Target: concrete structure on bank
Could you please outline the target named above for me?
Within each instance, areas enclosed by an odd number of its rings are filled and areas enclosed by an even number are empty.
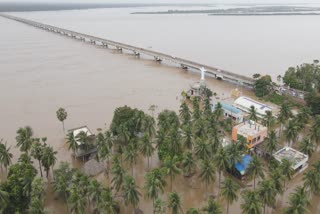
[[[252,105],[255,109],[258,117],[262,118],[266,115],[266,111],[270,111],[273,112],[274,110],[273,108],[265,104],[259,102],[250,98],[243,96],[241,96],[234,101],[233,106],[245,112],[249,113]]]
[[[76,149],[74,156],[78,158],[82,157],[95,153],[97,150],[95,143],[95,135],[91,132],[87,126],[81,126],[83,127],[75,128],[67,131],[70,133],[73,133],[73,135],[78,145],[77,151]],[[87,142],[82,142],[78,135],[81,133],[85,133],[87,137]]]
[[[238,138],[239,135],[245,137],[243,138],[247,139],[248,144],[248,148],[250,149],[263,142],[266,137],[267,137],[268,133],[268,128],[258,123],[249,120],[239,124],[233,127],[232,132],[232,140],[233,142],[237,142]]]
[[[226,103],[220,102],[222,108],[224,112],[224,117],[226,118],[230,118],[236,122],[236,123],[240,123],[243,122],[243,118],[244,116],[242,112],[242,111],[231,105]],[[216,104],[212,106],[212,111],[214,111],[217,105],[218,104]]]
[[[275,159],[281,163],[282,161],[282,160],[286,159],[290,161],[291,164],[292,162],[292,167],[295,172],[298,172],[303,170],[308,166],[307,162],[309,157],[308,156],[308,155],[302,153],[290,147],[285,147],[273,154],[273,155]]]

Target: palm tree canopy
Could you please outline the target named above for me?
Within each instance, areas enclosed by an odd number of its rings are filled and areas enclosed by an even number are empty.
[[[66,119],[68,114],[67,113],[65,109],[63,108],[59,108],[56,113],[57,117],[60,122],[62,122]]]
[[[168,207],[171,208],[172,212],[172,214],[176,214],[183,213],[182,208],[181,199],[178,193],[174,192],[170,192],[172,193],[169,193],[168,198]]]
[[[221,205],[217,202],[212,199],[210,199],[209,198],[208,203],[202,210],[203,210],[205,214],[221,214],[223,213]]]
[[[250,106],[249,117],[249,119],[253,121],[257,121],[258,120],[257,113],[257,112],[254,106]]]
[[[311,157],[313,152],[315,151],[316,147],[315,143],[310,139],[304,138],[299,144],[299,148],[302,153],[306,154],[310,157]]]
[[[277,191],[276,190],[274,184],[272,180],[264,180],[259,183],[259,185],[258,192],[263,203],[264,204],[269,206],[273,206],[275,204]]]
[[[309,200],[308,195],[304,187],[299,186],[299,187],[296,188],[294,192],[290,194],[289,199],[289,207],[286,208],[285,213],[288,214],[296,213],[301,214],[308,213],[308,209],[307,208],[310,203]]]
[[[126,205],[130,204],[134,206],[132,207],[136,207],[139,203],[140,197],[141,195],[139,191],[137,190],[138,188],[133,177],[129,176],[126,176],[124,180],[124,183],[123,188],[122,186],[124,200]]]
[[[259,195],[260,194],[256,191],[245,190],[242,194],[243,203],[241,203],[241,208],[243,213],[248,214],[261,214],[262,212],[262,204]]]
[[[160,168],[156,168],[152,170],[145,175],[145,186],[144,184],[145,195],[146,197],[154,200],[154,199],[158,198],[159,193],[163,193],[164,191],[164,187],[166,186],[166,182],[164,178],[162,170],[158,169]]]
[[[232,204],[233,202],[238,200],[238,193],[240,189],[240,188],[239,184],[238,184],[230,178],[226,178],[222,183],[220,195],[226,200],[230,203]]]
[[[196,162],[193,157],[193,154],[190,152],[186,152],[183,157],[182,164],[182,168],[185,174],[186,172],[186,175],[190,175],[191,173],[195,171],[196,167]]]
[[[0,165],[2,165],[6,168],[12,163],[11,160],[13,156],[12,152],[11,154],[10,151],[11,148],[9,147],[8,149],[7,145],[2,143],[2,140],[0,140]]]
[[[252,160],[249,164],[246,170],[246,171],[249,176],[249,177],[253,178],[253,179],[258,177],[263,178],[264,178],[264,171],[263,166],[261,161],[257,156],[253,156]]]
[[[276,132],[273,129],[270,133],[269,131],[268,137],[265,139],[266,143],[266,149],[270,156],[273,154],[273,153],[277,148],[278,141],[277,140]]]
[[[24,152],[28,152],[31,148],[31,146],[34,141],[33,136],[33,132],[31,127],[29,126],[27,126],[23,128],[19,128],[17,131],[16,142],[17,140],[17,147],[20,147],[20,151]]]
[[[205,160],[202,160],[200,168],[200,172],[199,176],[201,180],[208,184],[215,181],[215,168],[213,163],[208,159],[203,159]]]

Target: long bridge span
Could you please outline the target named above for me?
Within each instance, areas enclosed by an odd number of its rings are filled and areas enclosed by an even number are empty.
[[[228,71],[214,67],[203,64],[180,58],[159,52],[130,45],[122,43],[85,34],[49,25],[13,16],[6,14],[0,14],[0,16],[23,23],[32,26],[51,32],[66,36],[83,41],[89,42],[93,44],[100,45],[106,47],[110,46],[115,48],[120,51],[125,50],[132,52],[136,56],[144,55],[152,57],[159,62],[164,61],[180,65],[184,69],[193,69],[199,72],[202,67],[206,70],[206,74],[214,78],[228,81],[235,84],[244,86],[252,88],[254,84],[254,79]]]

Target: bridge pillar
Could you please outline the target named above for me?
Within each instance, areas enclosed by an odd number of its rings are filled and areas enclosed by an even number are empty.
[[[186,66],[187,65],[181,64],[181,68],[185,70],[188,70],[188,67]]]
[[[120,47],[116,47],[116,50],[120,52],[122,52],[122,48]]]
[[[160,57],[156,56],[154,58],[157,62],[161,62],[162,60]]]
[[[108,48],[108,44],[106,43],[102,43],[102,46],[106,48]]]
[[[136,51],[134,51],[134,55],[137,57],[140,57],[140,53]]]

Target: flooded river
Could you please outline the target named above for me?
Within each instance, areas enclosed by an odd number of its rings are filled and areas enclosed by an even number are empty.
[[[182,90],[188,89],[190,85],[199,79],[199,74],[191,73],[178,68],[162,65],[150,60],[137,58],[128,54],[123,55],[106,49],[46,32],[20,23],[0,18],[0,25],[3,30],[0,35],[0,95],[1,99],[0,124],[0,136],[12,146],[15,162],[19,154],[15,146],[15,133],[19,126],[31,125],[37,137],[48,136],[48,143],[58,151],[58,160],[72,162],[71,154],[66,148],[61,124],[56,117],[56,110],[63,106],[68,112],[66,123],[66,129],[86,125],[94,132],[99,128],[105,129],[109,126],[115,108],[124,104],[147,111],[150,105],[154,104],[158,106],[157,112],[167,108],[175,110],[179,109],[179,97]],[[118,9],[110,9],[111,14],[105,15],[103,10],[46,12],[19,14],[24,17],[90,34],[170,53],[179,56],[236,71],[249,76],[253,73],[279,71],[290,65],[313,59],[320,45],[312,40],[320,35],[316,33],[308,34],[301,44],[295,42],[300,36],[292,35],[280,26],[276,26],[282,39],[269,46],[271,42],[245,48],[246,54],[242,53],[244,44],[236,39],[246,34],[249,40],[259,43],[268,37],[262,33],[268,33],[271,26],[265,26],[265,19],[250,21],[253,27],[264,26],[266,30],[262,32],[258,30],[253,36],[247,27],[234,20],[227,21],[238,28],[239,37],[221,32],[222,23],[218,20],[207,22],[202,26],[196,26],[198,22],[203,21],[206,17],[197,15],[194,22],[189,22],[190,16],[176,16],[170,21],[168,16],[160,19],[165,21],[161,24],[158,16],[151,20],[137,15],[132,20],[140,20],[144,23],[138,27],[123,14],[111,21]],[[203,206],[206,196],[205,186],[196,180],[188,180],[178,175],[173,187],[181,194],[184,208]],[[221,81],[207,80],[207,85],[223,99],[228,99],[230,92],[235,86]],[[65,213],[65,206],[61,201],[55,200],[49,188],[46,206],[58,213]],[[147,161],[140,158],[135,169],[134,175],[139,185],[143,186],[143,179]],[[151,213],[153,203],[142,198],[140,208],[147,213]],[[231,213],[239,213],[240,201],[231,206]],[[223,36],[228,46],[222,47],[218,39]],[[212,185],[208,192],[216,195],[217,189]],[[264,56],[260,59],[250,57],[258,52]],[[107,180],[102,174],[98,179],[108,184]],[[310,26],[303,26],[299,29],[305,33]],[[159,164],[155,156],[152,162],[153,166]],[[279,49],[276,54],[272,54],[276,45]],[[303,22],[310,21],[308,17],[302,17]],[[285,50],[279,47],[280,44],[289,48]],[[252,95],[252,92],[244,91],[245,95]],[[211,35],[216,35],[217,39],[212,39]],[[312,45],[311,50],[304,47]],[[208,45],[209,37],[213,42]],[[237,43],[236,49],[230,48]],[[182,34],[176,34],[178,28]],[[173,21],[170,26],[165,23]],[[202,37],[203,32],[209,33]],[[292,46],[286,43],[292,41]],[[248,58],[245,64],[244,56]],[[73,165],[79,167],[79,162]],[[129,209],[122,212],[128,213]],[[96,16],[90,15],[96,12]],[[96,21],[102,17],[102,21]]]

